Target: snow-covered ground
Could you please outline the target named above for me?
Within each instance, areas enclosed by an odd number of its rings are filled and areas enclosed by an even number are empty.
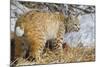
[[[96,32],[95,34],[95,22],[96,24],[95,18],[95,14],[85,14],[87,15],[82,15],[80,18],[80,31],[78,32],[66,33],[66,35],[64,37],[64,42],[66,42],[72,46],[77,46],[79,42],[80,43],[84,45],[82,46],[94,46],[95,42],[95,38],[96,40],[95,36]]]

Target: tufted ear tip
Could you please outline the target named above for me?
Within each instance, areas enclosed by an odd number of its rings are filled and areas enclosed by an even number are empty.
[[[78,18],[80,18],[81,14],[79,13],[75,16]]]

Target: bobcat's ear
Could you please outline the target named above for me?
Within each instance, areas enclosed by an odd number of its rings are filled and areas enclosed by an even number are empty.
[[[72,15],[68,15],[67,19],[66,17],[67,21],[71,19],[72,19]]]
[[[72,19],[72,15],[68,15],[70,16],[67,18]]]
[[[79,16],[79,12],[76,16],[77,18]]]
[[[77,17],[79,19],[81,16],[81,14],[79,13],[74,17]]]
[[[68,19],[68,16],[64,18],[64,23],[67,23]]]

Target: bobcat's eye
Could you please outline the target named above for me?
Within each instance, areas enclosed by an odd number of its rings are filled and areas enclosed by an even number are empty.
[[[77,24],[73,24],[76,26],[77,26]]]

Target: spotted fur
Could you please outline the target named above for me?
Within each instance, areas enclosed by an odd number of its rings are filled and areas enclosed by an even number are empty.
[[[38,62],[42,60],[41,56],[44,48],[47,41],[48,40],[53,39],[55,40],[55,44],[53,44],[54,46],[54,51],[55,49],[57,53],[58,51],[62,52],[63,37],[64,37],[65,32],[78,31],[79,29],[79,19],[78,21],[77,17],[73,17],[73,16],[66,17],[62,14],[58,13],[54,12],[56,13],[52,13],[44,12],[46,13],[41,12],[37,12],[31,11],[18,18],[18,19],[16,23],[15,29],[17,40],[19,40],[24,43],[24,44],[28,46],[30,54],[29,52],[29,55],[33,57],[34,57],[37,63],[41,63],[40,62]],[[21,56],[21,51],[22,53],[21,47],[19,42],[17,45],[16,43],[16,47],[15,52],[16,56],[19,56],[17,57]]]

